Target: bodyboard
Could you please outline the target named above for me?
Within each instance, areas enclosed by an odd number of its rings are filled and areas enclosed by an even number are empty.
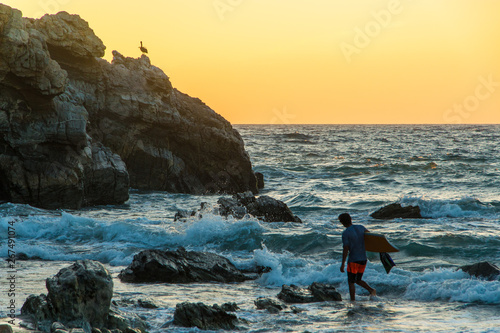
[[[365,247],[366,251],[375,252],[399,252],[399,250],[394,246],[386,239],[384,235],[372,233],[365,233],[364,236],[365,243]]]

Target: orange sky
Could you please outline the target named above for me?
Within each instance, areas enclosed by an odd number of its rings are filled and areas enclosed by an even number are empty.
[[[206,0],[6,0],[0,2],[22,10],[24,16],[35,17],[63,10],[78,14],[87,21],[107,47],[106,58],[110,61],[111,51],[115,49],[126,56],[140,57],[139,41],[143,40],[153,64],[164,70],[176,88],[192,96],[198,97],[232,123],[290,124],[298,123],[500,123],[500,1],[493,0]]]

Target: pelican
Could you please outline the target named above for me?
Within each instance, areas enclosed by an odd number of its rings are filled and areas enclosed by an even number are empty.
[[[148,53],[148,52],[147,48],[143,47],[143,43],[141,40],[140,44],[141,42],[141,46],[138,48],[144,53]]]

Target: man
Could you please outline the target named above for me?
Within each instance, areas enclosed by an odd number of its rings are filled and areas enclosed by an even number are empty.
[[[355,301],[355,284],[357,284],[368,290],[371,296],[376,296],[376,290],[368,285],[362,278],[366,266],[367,260],[364,239],[364,233],[369,231],[364,226],[360,225],[353,225],[351,217],[348,213],[342,213],[338,218],[342,225],[346,228],[342,234],[343,249],[342,262],[340,270],[343,274],[345,270],[345,262],[348,257],[347,271],[349,290],[351,301]]]

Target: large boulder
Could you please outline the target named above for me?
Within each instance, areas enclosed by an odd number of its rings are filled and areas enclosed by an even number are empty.
[[[480,262],[470,265],[466,265],[459,268],[465,272],[473,276],[480,278],[485,278],[491,280],[497,279],[500,275],[500,269],[495,265],[488,262]]]
[[[256,197],[250,192],[235,194],[232,198],[221,198],[218,200],[219,212],[222,216],[232,216],[239,219],[248,214],[266,222],[302,222],[300,218],[293,214],[289,207],[283,202],[267,196],[262,196]]]
[[[21,314],[30,316],[41,331],[50,332],[55,324],[75,328],[83,329],[85,333],[89,333],[96,329],[118,329],[124,332],[146,331],[146,323],[138,317],[123,313],[110,303],[113,295],[113,283],[111,275],[100,262],[88,260],[76,261],[73,265],[62,269],[54,276],[45,280],[48,294],[30,295],[22,306]]]
[[[47,300],[51,305],[54,317],[57,321],[64,322],[76,322],[81,321],[90,323],[94,327],[103,327],[107,322],[111,301],[113,294],[113,283],[111,275],[101,263],[94,261],[85,260],[78,261],[71,266],[61,270],[53,277],[47,279],[46,286],[48,291]]]
[[[177,326],[188,327],[196,327],[202,330],[235,330],[240,320],[233,314],[228,313],[219,306],[218,305],[208,306],[202,303],[193,303],[185,302],[176,305],[174,316],[173,324]]]
[[[315,282],[307,288],[302,288],[295,285],[283,285],[281,291],[277,297],[281,300],[286,303],[310,303],[314,302],[335,301],[341,301],[342,299],[341,295],[337,292],[335,287],[332,285],[319,283]]]
[[[257,274],[243,272],[236,268],[228,259],[213,253],[190,251],[181,248],[176,251],[146,250],[141,252],[134,256],[133,262],[119,274],[119,278],[124,282],[128,282],[141,283],[145,282],[152,283],[156,282],[177,283],[208,282],[242,282],[248,280],[258,278]]]
[[[152,64],[147,56],[136,59],[126,57],[115,51],[112,64],[101,58],[104,54],[105,46],[85,21],[78,16],[62,12],[37,19],[23,18],[21,12],[0,3],[0,200],[29,204],[45,208],[78,208],[89,205],[122,203],[128,199],[128,188],[201,194],[208,193],[235,193],[249,190],[257,194],[257,181],[241,137],[231,124],[198,99],[190,97],[173,88],[167,75]]]
[[[405,218],[422,218],[420,211],[420,206],[412,206],[402,207],[400,203],[393,203],[381,208],[370,215],[372,217],[376,219],[384,219]]]

